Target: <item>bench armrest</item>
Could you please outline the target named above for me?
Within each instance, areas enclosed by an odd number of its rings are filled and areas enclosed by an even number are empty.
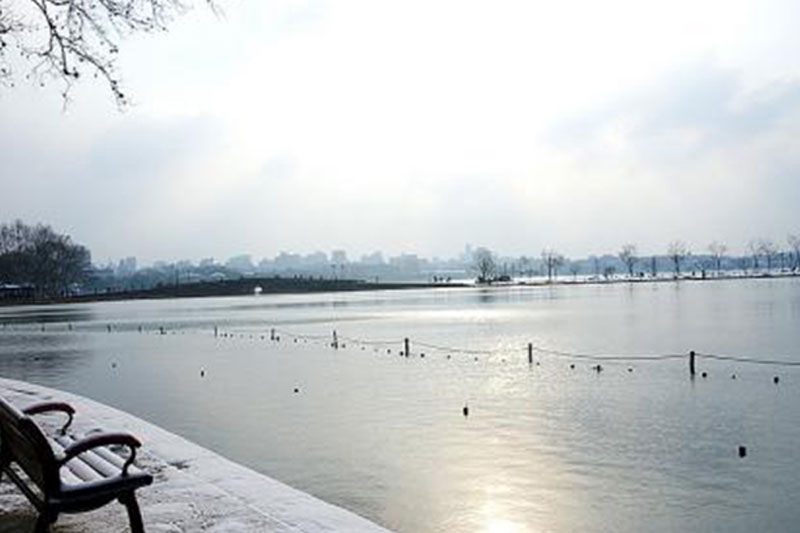
[[[28,415],[33,415],[54,412],[61,412],[67,414],[68,418],[66,423],[61,428],[60,432],[63,436],[71,424],[72,423],[75,410],[71,405],[63,402],[42,402],[30,406],[22,410],[23,414]]]
[[[132,435],[125,433],[99,433],[84,438],[70,445],[63,450],[64,455],[59,462],[59,466],[63,466],[67,462],[79,454],[94,448],[102,446],[115,445],[122,445],[127,446],[130,450],[130,455],[124,464],[122,471],[122,475],[127,475],[128,468],[134,461],[136,454],[136,449],[141,446],[141,442]]]

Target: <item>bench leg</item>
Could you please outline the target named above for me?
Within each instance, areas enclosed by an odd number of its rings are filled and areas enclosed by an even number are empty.
[[[130,525],[131,533],[144,533],[144,529],[140,510],[134,494],[131,492],[130,494],[120,497],[119,500],[126,508],[128,513]]]
[[[35,527],[35,533],[47,533],[49,530],[49,526],[56,521],[57,515],[52,514],[45,512],[41,512],[37,520]]]

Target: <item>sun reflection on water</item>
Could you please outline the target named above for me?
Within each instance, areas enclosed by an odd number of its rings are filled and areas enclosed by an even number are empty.
[[[526,530],[521,525],[505,519],[497,518],[490,518],[487,522],[484,531],[486,533],[520,533]]]

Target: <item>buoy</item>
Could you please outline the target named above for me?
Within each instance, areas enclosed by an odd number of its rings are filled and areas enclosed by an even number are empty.
[[[701,376],[703,377],[701,378],[707,378],[707,372],[703,371],[705,372],[702,372]]]
[[[574,369],[575,368],[575,364],[573,363],[574,364],[570,364],[570,369]]]
[[[632,367],[628,367],[627,371],[630,373],[634,372],[633,371],[633,368]]]
[[[112,368],[116,368],[117,367],[117,363],[116,362],[112,362],[111,366]]]
[[[462,410],[463,416],[466,417],[469,415],[469,409],[468,405],[465,405]]]
[[[736,380],[734,379],[738,379],[737,378],[736,374],[732,374],[731,377],[731,379]]]
[[[449,353],[446,358],[449,360],[451,359],[451,355]]]
[[[747,453],[747,448],[744,446],[740,445],[738,448],[738,454],[740,458],[742,458],[746,457]]]
[[[203,369],[201,369],[200,374],[201,377],[204,377],[205,375],[205,370]]]
[[[420,353],[420,358],[425,358],[425,354],[424,353]]]
[[[478,356],[474,357],[474,361],[478,361],[478,357],[476,357]]]
[[[294,393],[297,394],[295,393],[299,393],[299,388],[297,387],[294,388]]]
[[[777,385],[778,384],[780,379],[779,376],[774,376],[773,381],[773,383]]]

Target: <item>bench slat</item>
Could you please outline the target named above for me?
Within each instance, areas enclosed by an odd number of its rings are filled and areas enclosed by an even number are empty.
[[[60,477],[62,484],[72,486],[80,485],[83,481],[78,477],[68,468],[63,468],[60,472]]]
[[[122,469],[124,465],[126,460],[106,447],[99,447],[93,450],[94,452],[105,460],[114,465],[120,470]]]
[[[79,460],[84,462],[103,477],[107,478],[116,476],[120,474],[126,459],[112,451],[107,447],[99,447],[86,452],[82,453],[68,463],[67,468],[72,469],[75,460]],[[63,449],[79,440],[70,435],[62,435],[52,438],[59,449],[58,451],[63,453]],[[142,472],[134,466],[130,466],[128,470],[129,474],[133,474]],[[81,478],[85,477],[79,473],[78,474]]]
[[[66,468],[70,470],[83,481],[99,481],[105,479],[102,475],[82,460],[78,458],[73,458],[65,464]]]

